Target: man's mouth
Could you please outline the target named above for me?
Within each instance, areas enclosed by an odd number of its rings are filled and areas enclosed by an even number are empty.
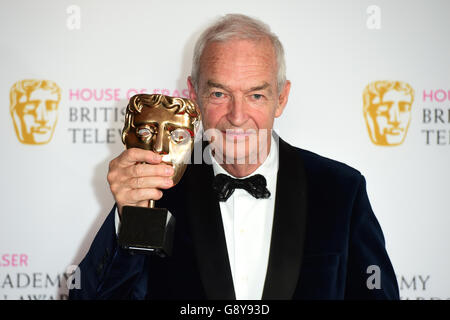
[[[238,140],[244,139],[254,135],[256,134],[256,130],[252,129],[245,130],[243,129],[229,129],[222,131],[222,132],[225,136],[227,139]]]

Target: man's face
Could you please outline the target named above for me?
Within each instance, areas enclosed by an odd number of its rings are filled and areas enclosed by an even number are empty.
[[[374,124],[373,134],[372,139],[374,143],[384,145],[397,145],[402,143],[407,132],[411,117],[412,96],[406,92],[394,90],[388,90],[384,95],[375,97],[369,107],[369,115]]]
[[[240,40],[232,40],[225,42],[213,42],[207,45],[200,60],[200,75],[198,81],[198,93],[193,87],[189,78],[188,83],[192,99],[198,102],[202,114],[203,126],[205,130],[216,129],[221,132],[221,143],[216,144],[224,157],[231,154],[234,161],[241,161],[258,152],[258,143],[270,143],[270,133],[274,122],[274,118],[280,116],[286,104],[290,86],[288,81],[279,95],[277,85],[277,65],[274,50],[269,40],[264,39],[260,41]],[[255,140],[261,129],[267,129],[268,135]]]
[[[170,164],[174,167],[175,172],[172,178],[175,184],[178,183],[182,176],[186,167],[187,159],[190,155],[193,145],[194,140],[193,136],[194,128],[191,117],[186,113],[182,114],[175,114],[173,110],[170,110],[162,106],[155,107],[143,107],[141,114],[136,114],[133,121],[135,128],[131,128],[127,134],[125,139],[125,143],[128,148],[134,147],[153,151],[159,154],[163,155],[163,162]]]
[[[58,94],[44,89],[35,89],[29,96],[23,95],[16,106],[13,117],[16,127],[20,132],[21,142],[32,144],[43,144],[49,142],[52,136],[57,120],[57,112],[59,100]]]

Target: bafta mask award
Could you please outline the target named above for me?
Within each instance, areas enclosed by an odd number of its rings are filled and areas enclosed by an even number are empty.
[[[200,114],[194,102],[188,99],[172,97],[158,94],[138,94],[131,98],[127,107],[126,111],[124,128],[122,132],[122,140],[127,148],[139,148],[152,151],[161,155],[163,163],[170,165],[174,168],[173,182],[175,186],[180,180],[185,170],[194,146],[194,135],[200,122]],[[163,257],[171,255],[174,229],[175,225],[175,219],[167,209],[161,208],[155,208],[155,202],[150,199],[148,208],[142,207],[124,206],[122,210],[121,221],[119,229],[119,246],[135,253],[155,253]]]

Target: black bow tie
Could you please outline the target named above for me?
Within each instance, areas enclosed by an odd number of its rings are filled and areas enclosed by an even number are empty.
[[[257,174],[245,179],[236,179],[230,176],[223,174],[219,174],[215,176],[213,184],[213,188],[216,192],[218,196],[219,201],[226,201],[233,193],[236,188],[244,189],[253,196],[258,199],[264,198],[270,198],[270,191],[266,187],[267,183],[265,177],[260,174]]]

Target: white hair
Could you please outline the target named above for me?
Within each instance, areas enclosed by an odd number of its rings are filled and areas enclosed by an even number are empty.
[[[283,47],[277,36],[271,32],[270,27],[262,21],[247,16],[242,14],[228,14],[220,18],[206,29],[200,36],[195,45],[192,66],[191,76],[194,87],[198,90],[200,71],[200,60],[204,50],[209,42],[225,42],[232,39],[244,39],[253,40],[268,39],[272,44],[275,52],[278,70],[277,75],[277,81],[278,91],[280,92],[284,86],[286,79],[286,67]]]

